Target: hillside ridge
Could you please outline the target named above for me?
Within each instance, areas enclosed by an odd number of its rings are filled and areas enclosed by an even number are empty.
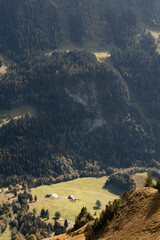
[[[51,183],[87,176],[106,176],[109,167],[114,173],[114,168],[143,167],[153,167],[160,168],[160,147],[159,143],[160,129],[159,125],[160,113],[160,83],[159,78],[160,56],[157,50],[159,42],[159,30],[160,22],[158,13],[160,6],[156,0],[133,0],[129,2],[125,0],[106,1],[102,0],[79,1],[75,0],[49,0],[15,0],[14,4],[9,0],[0,0],[0,68],[1,72],[0,77],[0,160],[1,164],[0,173],[0,186],[7,186],[14,181],[16,185],[24,180],[34,187],[34,178],[39,178],[38,185],[42,183]],[[21,114],[15,119],[11,112],[17,107],[28,105],[35,109],[35,114]],[[101,59],[95,53],[106,50],[110,46],[108,57]],[[6,62],[7,68],[5,72],[2,64]],[[31,181],[23,175],[30,175]]]
[[[160,240],[160,193],[156,189],[150,188],[141,188],[133,191],[128,198],[121,207],[110,223],[108,227],[105,228],[96,235],[94,239],[105,240],[113,240],[117,239],[122,240],[129,240],[127,239],[136,240]],[[49,238],[46,240],[56,240],[54,239],[67,240],[78,239],[80,240],[85,239],[84,234],[85,229],[86,225],[84,227],[78,230],[70,236],[65,234]]]
[[[106,228],[102,234],[98,239],[108,240],[119,239],[125,240],[129,239],[134,240],[138,239],[139,240],[150,240],[150,239],[154,240],[158,240],[160,236],[160,193],[156,190],[152,188],[142,188],[140,189],[136,189],[129,197],[122,207],[115,216],[110,224],[108,228]]]

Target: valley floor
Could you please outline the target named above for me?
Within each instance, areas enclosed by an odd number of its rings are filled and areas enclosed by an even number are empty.
[[[76,217],[79,213],[82,207],[86,206],[89,212],[94,216],[95,212],[97,217],[105,207],[108,201],[112,201],[117,198],[121,195],[123,191],[115,186],[110,186],[115,193],[112,193],[108,190],[103,189],[103,185],[105,184],[107,177],[103,177],[99,178],[79,178],[71,181],[54,184],[50,186],[39,186],[41,187],[31,189],[32,195],[37,195],[38,201],[30,204],[30,210],[35,209],[37,210],[37,214],[39,214],[42,208],[49,209],[50,217],[49,221],[53,221],[54,213],[59,210],[62,218],[68,220],[73,223]],[[59,196],[63,196],[63,198],[56,199],[54,198],[45,198],[44,196],[47,194],[52,194],[55,193]],[[100,200],[103,206],[98,210],[95,205],[96,200]],[[79,201],[71,201],[66,199],[69,195],[73,195]]]

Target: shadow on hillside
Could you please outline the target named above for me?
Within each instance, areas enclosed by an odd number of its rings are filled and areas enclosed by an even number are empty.
[[[148,211],[146,215],[146,219],[147,219],[151,217],[153,216],[151,215],[154,215],[158,210],[159,208],[160,210],[160,192],[156,192],[154,195],[152,201],[151,199],[151,204],[149,204],[148,209]]]
[[[11,192],[7,191],[3,194],[9,194]]]
[[[99,210],[100,208],[101,207],[94,206],[93,209],[95,210]]]
[[[110,193],[120,196],[125,192],[125,189],[120,188],[116,185],[114,184],[110,184],[107,186],[102,188],[108,190]]]

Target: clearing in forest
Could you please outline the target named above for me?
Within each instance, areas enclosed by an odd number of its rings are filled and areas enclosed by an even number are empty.
[[[0,240],[10,240],[11,238],[11,232],[9,224],[6,229],[0,237]]]
[[[0,74],[3,75],[6,73],[7,73],[7,66],[3,64],[0,68]]]
[[[1,128],[4,124],[5,125],[10,122],[11,119],[17,120],[22,117],[26,115],[24,114],[35,115],[36,113],[37,112],[35,107],[31,105],[21,105],[21,106],[14,108],[6,110],[1,110],[0,113],[0,126]]]
[[[95,178],[79,178],[71,181],[54,184],[50,186],[39,186],[41,187],[31,189],[32,195],[37,195],[38,199],[37,202],[30,203],[30,210],[35,208],[39,215],[42,208],[49,210],[50,216],[51,221],[56,211],[60,211],[62,219],[67,219],[72,222],[74,222],[76,217],[79,213],[83,206],[86,206],[88,210],[93,216],[96,212],[97,217],[103,208],[104,209],[108,201],[112,201],[117,198],[122,194],[122,191],[115,186],[111,186],[112,190],[116,192],[116,194],[110,192],[106,189],[102,189],[107,179],[107,177]],[[44,196],[47,194],[52,194],[55,193],[59,196],[63,196],[67,197],[72,194],[79,201],[72,201],[65,198],[56,199],[54,198],[45,198]],[[99,209],[96,209],[95,204],[96,200],[100,200],[103,206]]]

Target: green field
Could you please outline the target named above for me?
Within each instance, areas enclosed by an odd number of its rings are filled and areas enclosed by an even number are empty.
[[[0,240],[10,240],[11,238],[11,231],[9,227],[9,224],[6,229],[2,235],[1,234]]]
[[[137,173],[134,175],[142,179],[143,179],[144,183],[145,181],[145,180],[147,177],[147,172],[143,172],[145,173]],[[156,180],[153,176],[153,184],[156,184]]]
[[[28,105],[24,105],[8,110],[4,110],[0,111],[0,127],[1,127],[6,124],[9,123],[9,122],[11,119],[12,118],[16,120],[20,118],[26,114],[33,115],[37,114],[36,113],[36,108],[34,106]]]
[[[146,179],[147,175],[147,172],[142,172],[144,173],[136,173],[135,176],[137,176],[141,178]]]
[[[107,177],[103,177],[99,178],[79,178],[75,180],[51,185],[52,186],[41,186],[37,188],[34,188],[31,190],[33,195],[37,195],[38,199],[37,203],[30,203],[30,210],[37,208],[37,214],[39,214],[42,208],[48,209],[50,214],[50,220],[53,218],[56,211],[60,211],[62,218],[65,218],[74,223],[75,218],[78,214],[83,206],[86,206],[88,210],[92,215],[96,212],[98,217],[99,214],[108,202],[108,201],[112,201],[116,198],[118,198],[118,194],[121,195],[122,191],[114,186],[109,187],[112,188],[112,192],[115,190],[116,194],[110,192],[110,191],[102,189],[103,186],[106,181]],[[59,196],[63,196],[68,197],[68,195],[72,195],[80,200],[74,202],[67,199],[59,198],[61,199],[49,198],[44,198],[44,194],[52,194],[55,193],[59,195]],[[95,205],[96,200],[100,200],[102,204],[102,208],[98,210],[92,209]]]

